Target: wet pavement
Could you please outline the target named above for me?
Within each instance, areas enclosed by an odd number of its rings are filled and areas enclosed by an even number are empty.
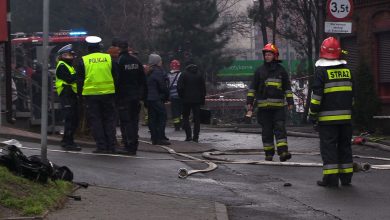
[[[318,167],[283,167],[241,164],[218,164],[218,169],[207,174],[196,174],[185,179],[177,179],[177,172],[179,168],[195,169],[206,168],[205,164],[197,162],[185,162],[176,160],[182,158],[161,152],[140,151],[136,158],[74,154],[49,151],[49,158],[56,163],[69,165],[74,172],[77,181],[85,181],[95,185],[134,192],[153,193],[198,200],[218,202],[227,206],[229,219],[390,219],[390,211],[386,208],[390,200],[387,184],[390,180],[390,170],[372,170],[367,172],[354,174],[353,187],[341,187],[337,189],[331,189],[319,187],[314,182],[321,177],[322,168]],[[259,134],[232,133],[214,129],[202,129],[200,137],[200,143],[182,142],[185,137],[184,132],[175,132],[170,127],[167,131],[167,135],[177,146],[186,144],[187,148],[204,148],[224,151],[236,149],[261,149],[261,138]],[[319,142],[318,138],[288,137],[290,150],[294,152],[306,152],[319,153]],[[353,146],[354,153],[369,156],[378,156],[390,158],[390,152],[363,146]],[[300,162],[321,162],[320,155],[294,155],[291,161]],[[264,155],[253,155],[227,156],[232,158],[262,160]],[[149,136],[146,127],[141,127],[140,135],[144,140],[148,140]],[[39,144],[24,141],[24,145],[39,148]],[[376,163],[385,163],[366,159],[357,159],[357,161]],[[201,158],[201,154],[191,150],[191,155]],[[26,151],[30,154],[39,154],[39,151]],[[57,146],[50,145],[48,149],[57,149]],[[82,151],[89,152],[94,148],[86,148]],[[284,183],[291,183],[290,187],[286,187]]]

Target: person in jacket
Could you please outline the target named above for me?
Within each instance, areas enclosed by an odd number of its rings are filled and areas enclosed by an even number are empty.
[[[170,64],[170,68],[171,70],[168,76],[169,78],[169,93],[170,93],[169,97],[171,104],[171,113],[175,131],[180,131],[181,126],[182,108],[182,103],[180,98],[179,97],[177,89],[177,84],[181,74],[180,67],[180,62],[177,60],[172,60]]]
[[[346,66],[346,60],[340,60],[341,50],[339,41],[333,37],[329,37],[323,41],[320,50],[320,59],[315,63],[316,68],[314,76],[309,114],[309,118],[314,124],[318,124],[318,128],[320,140],[320,149],[323,162],[323,177],[321,181],[316,181],[319,186],[337,187],[340,181],[343,186],[350,186],[353,173],[353,163],[351,145],[352,133],[351,118],[353,98],[353,82],[351,70]]]
[[[106,53],[110,54],[111,58],[114,62],[118,62],[117,61],[120,55],[121,50],[119,46],[119,44],[120,40],[117,38],[115,37],[112,39],[111,46],[107,49]]]
[[[78,116],[78,100],[77,93],[76,72],[73,66],[74,54],[72,44],[68,44],[57,51],[58,57],[58,62],[56,68],[56,81],[55,81],[57,93],[60,100],[61,105],[64,118],[64,132],[63,137],[61,142],[62,146],[65,150],[71,150],[80,151],[81,149],[74,141],[74,135],[78,126],[79,117]]]
[[[125,149],[129,154],[134,155],[136,154],[138,147],[138,138],[140,106],[140,100],[143,100],[146,93],[146,77],[142,63],[134,56],[129,54],[127,41],[121,40],[118,45],[121,50],[118,60],[118,82],[116,86],[117,90],[116,91],[117,100],[120,122],[122,129],[122,133]]]
[[[110,55],[105,53],[100,52],[100,43],[102,39],[96,36],[89,36],[85,38],[88,45],[88,54],[82,57],[82,59],[78,66],[77,76],[78,86],[78,93],[83,97],[86,109],[86,113],[91,131],[96,143],[96,149],[93,153],[113,153],[117,152],[116,145],[116,139],[115,135],[116,131],[115,100],[115,86],[116,74],[115,65],[112,60]]]
[[[171,145],[165,138],[165,126],[167,117],[166,114],[165,102],[167,102],[169,96],[169,92],[166,80],[166,76],[162,67],[162,62],[161,57],[157,54],[150,54],[148,59],[148,63],[150,67],[149,74],[147,78],[147,97],[148,119],[148,125],[151,133],[152,145]]]
[[[199,141],[200,125],[200,107],[205,104],[206,88],[205,79],[199,71],[198,65],[191,61],[186,63],[185,67],[185,71],[179,79],[177,87],[179,97],[181,98],[183,105],[183,129],[185,130],[186,136],[185,141],[191,141],[197,142]],[[190,125],[189,118],[191,112],[192,112],[194,125],[193,132]]]
[[[258,110],[257,117],[259,123],[262,127],[262,140],[265,153],[265,161],[272,161],[275,153],[275,142],[280,161],[283,162],[290,159],[291,155],[288,150],[287,138],[285,124],[285,101],[287,100],[288,109],[291,110],[293,107],[293,97],[289,77],[285,69],[280,65],[278,48],[273,44],[270,43],[265,45],[262,51],[265,63],[255,71],[254,76],[247,95],[247,107],[249,110],[253,110],[253,105],[256,97]]]

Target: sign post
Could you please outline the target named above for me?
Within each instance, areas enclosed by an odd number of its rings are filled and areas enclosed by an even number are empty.
[[[328,33],[352,33],[352,22],[353,4],[353,0],[328,0],[327,3],[327,18],[325,24],[325,32]]]
[[[7,7],[7,1],[5,0],[0,0],[0,42],[3,42],[8,41],[8,37],[7,18],[7,12],[8,14]]]

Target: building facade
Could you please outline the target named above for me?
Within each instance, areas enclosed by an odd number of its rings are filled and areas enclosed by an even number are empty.
[[[369,66],[374,78],[376,91],[382,104],[382,110],[384,114],[390,114],[390,0],[354,0],[354,11],[352,29],[352,34],[343,36],[341,38],[342,48],[348,51],[348,58],[347,58],[349,65],[353,71],[358,71],[358,63],[365,62]]]

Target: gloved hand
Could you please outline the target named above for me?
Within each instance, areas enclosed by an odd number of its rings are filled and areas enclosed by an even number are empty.
[[[308,122],[313,124],[313,129],[316,131],[318,131],[318,119],[317,115],[311,114],[309,114],[307,118],[307,120]]]

